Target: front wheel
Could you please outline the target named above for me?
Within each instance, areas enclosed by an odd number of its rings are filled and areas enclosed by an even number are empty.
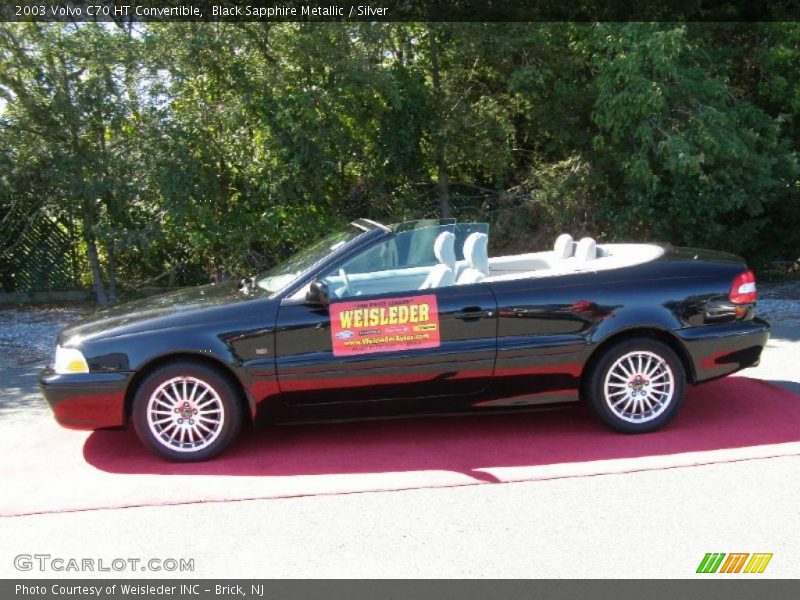
[[[171,461],[188,462],[207,460],[220,454],[238,435],[242,421],[242,410],[237,392],[228,379],[215,369],[199,363],[181,361],[166,365],[151,373],[140,385],[135,396],[132,411],[132,419],[137,435],[144,445],[161,457]]]
[[[684,399],[686,374],[682,362],[672,349],[660,341],[644,338],[624,340],[608,348],[587,373],[584,383],[584,393],[594,413],[605,423],[617,431],[628,433],[646,433],[664,427],[677,413]]]

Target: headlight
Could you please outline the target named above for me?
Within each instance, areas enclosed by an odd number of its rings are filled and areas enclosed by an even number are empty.
[[[54,371],[58,374],[85,373],[89,372],[88,364],[81,351],[75,348],[67,348],[57,345],[54,364]]]

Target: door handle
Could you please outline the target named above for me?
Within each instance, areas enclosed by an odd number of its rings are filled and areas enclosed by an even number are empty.
[[[452,314],[455,318],[467,321],[478,320],[478,319],[492,317],[495,311],[482,309],[481,307],[475,306],[471,307],[467,307]]]

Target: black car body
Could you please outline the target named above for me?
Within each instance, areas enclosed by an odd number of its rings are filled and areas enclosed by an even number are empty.
[[[769,324],[755,317],[755,282],[742,259],[725,253],[660,245],[599,245],[562,239],[553,251],[491,259],[470,247],[470,257],[460,251],[465,237],[486,245],[485,228],[439,221],[388,227],[361,219],[339,238],[291,264],[298,268],[263,279],[279,289],[262,289],[256,281],[196,287],[104,310],[65,329],[58,338],[59,349],[71,362],[43,373],[40,386],[59,423],[73,428],[94,429],[125,426],[132,417],[142,440],[165,458],[188,460],[210,458],[230,441],[176,448],[176,442],[157,444],[159,415],[176,436],[201,403],[188,402],[187,382],[176,365],[193,365],[199,369],[188,381],[189,387],[213,380],[224,382],[205,391],[219,400],[213,407],[232,419],[254,421],[263,415],[277,422],[417,413],[487,410],[578,401],[580,397],[617,394],[639,410],[619,411],[609,399],[592,402],[601,419],[621,431],[649,431],[669,420],[680,403],[684,380],[696,385],[756,364],[768,338]],[[146,382],[153,414],[135,415]],[[434,259],[419,249],[422,235],[438,243]],[[436,269],[446,272],[452,283],[426,285]],[[672,382],[648,396],[649,376]],[[440,240],[446,238],[457,250],[443,260]],[[653,409],[667,388],[672,406]],[[372,262],[382,268],[353,274],[352,265],[368,266]],[[399,240],[409,230],[414,236],[405,249]],[[590,259],[578,262],[575,252],[591,253]],[[616,359],[617,376],[605,361]],[[223,400],[238,405],[233,414]],[[185,435],[200,438],[200,429]]]

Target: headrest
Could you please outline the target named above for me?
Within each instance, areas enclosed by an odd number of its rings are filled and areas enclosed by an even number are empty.
[[[583,237],[577,244],[575,250],[575,258],[580,261],[588,261],[596,259],[597,255],[596,243],[594,239],[587,237]]]
[[[453,233],[446,230],[438,235],[434,243],[434,254],[439,262],[448,266],[454,269],[456,260],[454,246],[455,237]]]
[[[479,232],[474,232],[468,236],[465,241],[463,249],[464,257],[467,262],[472,268],[476,269],[484,274],[488,274],[489,269],[488,260],[488,238],[487,234]]]
[[[555,242],[554,251],[555,258],[568,258],[572,256],[574,251],[573,237],[567,233],[559,235]]]

